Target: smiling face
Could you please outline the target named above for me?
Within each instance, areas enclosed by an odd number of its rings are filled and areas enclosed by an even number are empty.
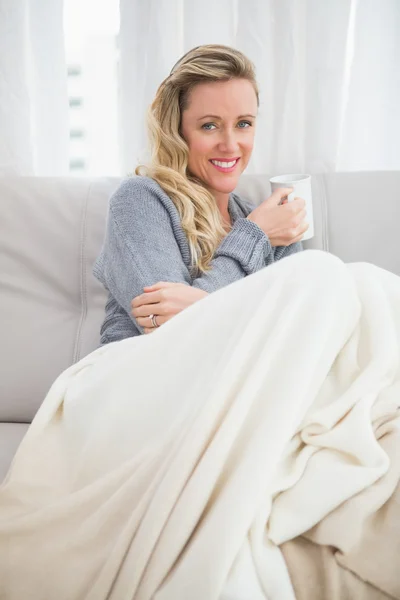
[[[255,124],[257,109],[257,96],[250,81],[243,79],[232,79],[234,80],[197,84],[190,93],[187,107],[182,114],[181,132],[189,148],[188,168],[190,172],[204,182],[207,187],[217,200],[226,200],[237,185],[239,177],[248,164],[254,144]]]

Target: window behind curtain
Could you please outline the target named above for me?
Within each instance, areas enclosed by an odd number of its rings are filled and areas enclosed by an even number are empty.
[[[119,0],[64,0],[64,25],[69,101],[69,171],[72,176],[103,176],[120,174],[120,163],[118,137],[118,81],[117,76],[119,55],[118,48],[119,16]]]

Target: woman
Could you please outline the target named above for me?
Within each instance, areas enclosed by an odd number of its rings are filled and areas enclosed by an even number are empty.
[[[256,209],[233,192],[249,161],[253,147],[259,98],[253,65],[242,53],[230,48],[210,45],[193,49],[178,62],[159,88],[149,113],[149,129],[153,155],[150,167],[136,169],[137,174],[148,175],[126,180],[111,199],[106,242],[93,271],[110,292],[101,333],[101,344],[144,333],[148,333],[197,300],[282,258],[301,250],[300,241],[308,226],[305,222],[304,200],[297,198],[291,205],[284,201],[289,189],[280,189]]]
[[[57,377],[22,443],[0,493],[0,583],[4,599],[61,600],[178,600],[328,598],[360,597],[375,598],[396,597],[395,538],[381,526],[376,537],[368,517],[395,505],[399,475],[399,398],[400,278],[370,264],[346,265],[330,254],[316,251],[298,252],[304,230],[304,201],[285,202],[288,190],[282,189],[254,209],[233,192],[251,154],[258,99],[252,66],[240,52],[222,46],[204,46],[185,54],[159,89],[150,114],[154,158],[143,176],[125,181],[111,200],[106,239],[94,271],[110,292],[100,347]],[[321,553],[311,552],[311,564],[322,563],[325,579],[311,578],[307,544],[320,544]],[[374,574],[364,539],[378,548],[382,559]],[[326,549],[339,548],[343,566]]]

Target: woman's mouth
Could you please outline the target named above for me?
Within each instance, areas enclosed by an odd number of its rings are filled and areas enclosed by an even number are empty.
[[[221,172],[228,173],[233,172],[236,167],[240,159],[240,157],[236,157],[228,160],[226,159],[210,159],[210,161],[209,161],[215,168]]]

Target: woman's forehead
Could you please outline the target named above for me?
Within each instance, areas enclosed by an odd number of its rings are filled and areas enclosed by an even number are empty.
[[[255,90],[251,82],[244,79],[234,79],[227,81],[200,83],[193,88],[189,96],[187,110],[193,114],[197,113],[218,115],[222,118],[224,114],[237,114],[235,116],[251,114],[255,115],[257,110],[257,99]]]

